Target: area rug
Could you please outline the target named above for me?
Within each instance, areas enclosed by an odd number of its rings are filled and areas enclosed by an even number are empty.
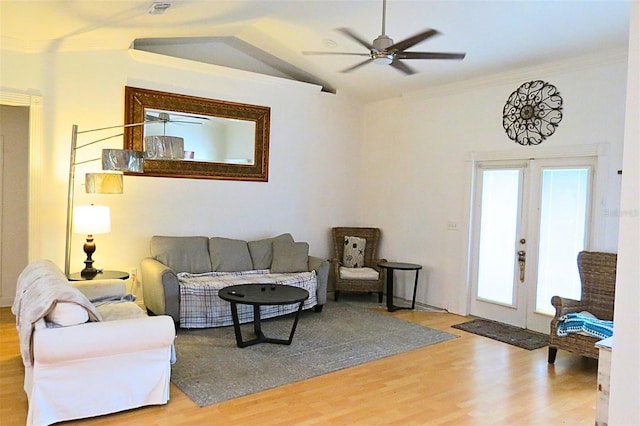
[[[506,343],[529,350],[537,349],[548,345],[548,335],[543,334],[499,322],[483,319],[476,319],[471,321],[454,325],[451,327]]]
[[[455,338],[453,334],[429,328],[347,303],[328,301],[321,313],[302,311],[292,345],[259,344],[240,349],[236,345],[233,327],[201,329],[178,329],[176,340],[177,362],[172,366],[171,381],[201,407],[320,375]],[[293,319],[292,315],[263,321],[262,329],[266,336],[276,338],[288,338]],[[251,337],[252,325],[246,324],[241,327],[245,338]]]

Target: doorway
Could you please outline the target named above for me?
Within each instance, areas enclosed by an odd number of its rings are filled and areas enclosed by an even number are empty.
[[[28,190],[29,174],[29,108],[24,106],[14,106],[0,105],[0,184],[0,199],[1,203],[0,222],[0,306],[7,306],[11,304],[15,295],[16,284],[18,275],[28,263],[28,228],[29,194]]]
[[[592,157],[495,161],[483,161],[476,163],[472,222],[471,269],[472,294],[469,312],[473,315],[544,333],[549,331],[549,322],[554,313],[550,300],[553,295],[580,299],[580,282],[576,262],[577,253],[586,248],[589,240],[593,186],[597,158]]]

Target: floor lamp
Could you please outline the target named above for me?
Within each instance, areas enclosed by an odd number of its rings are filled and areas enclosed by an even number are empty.
[[[87,173],[85,179],[86,193],[117,194],[123,193],[123,172],[142,173],[144,166],[144,158],[183,159],[184,155],[184,140],[178,137],[166,136],[153,136],[145,139],[145,145],[149,155],[141,151],[118,149],[102,149],[102,169],[111,173]],[[78,145],[78,135],[119,128],[123,129],[158,122],[157,120],[136,123],[119,125],[79,131],[77,124],[72,126],[71,146],[68,189],[66,227],[65,264],[65,275],[70,276],[70,255],[73,224],[75,169],[77,165],[99,160],[101,158],[95,158],[83,161],[77,161],[76,155],[78,150],[113,138],[123,136],[123,132]]]
[[[110,149],[105,149],[102,153],[103,170],[111,170],[111,173],[87,173],[85,180],[86,192],[91,193],[123,193],[122,173],[113,172],[143,172],[143,153],[139,151]],[[78,135],[105,130],[145,125],[145,122],[92,129],[84,131],[78,131],[78,126],[74,124],[72,128],[71,147],[69,171],[68,192],[66,218],[65,272],[66,277],[70,275],[70,261],[71,243],[73,224],[74,202],[75,168],[80,164],[100,160],[96,158],[83,161],[77,161],[77,151],[82,148],[124,135],[122,133],[98,139],[78,146]]]

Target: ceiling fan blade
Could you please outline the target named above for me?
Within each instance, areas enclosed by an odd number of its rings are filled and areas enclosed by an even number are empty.
[[[397,69],[407,75],[411,75],[416,73],[417,72],[396,58],[394,58],[390,65],[391,66]]]
[[[351,30],[347,28],[339,28],[335,30],[338,31],[350,38],[356,41],[360,44],[365,47],[369,50],[375,50],[370,42],[367,41],[357,34]]]
[[[172,123],[185,124],[196,124],[201,125],[204,123],[200,122],[192,121],[174,120],[168,121]]]
[[[455,59],[460,60],[465,58],[466,54],[464,53],[452,53],[430,52],[399,52],[395,55],[400,59]]]
[[[171,115],[185,117],[203,120],[209,120],[209,118],[204,116],[195,115],[179,113],[175,112],[171,112],[170,116]]]
[[[393,44],[394,45],[389,46],[386,50],[390,51],[394,50],[401,51],[405,50],[427,39],[441,33],[436,30],[430,29],[414,35],[406,39]]]
[[[303,51],[302,54],[305,55],[337,55],[358,56],[370,56],[370,54],[368,53],[360,53],[340,52],[336,52],[314,51]]]
[[[340,71],[342,73],[347,73],[352,71],[373,61],[372,57],[368,59],[359,63],[355,65]]]

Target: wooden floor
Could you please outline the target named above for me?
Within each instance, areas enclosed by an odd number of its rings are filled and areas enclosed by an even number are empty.
[[[559,351],[555,366],[547,365],[547,348],[529,351],[454,329],[449,326],[465,321],[464,317],[445,313],[398,311],[390,315],[456,334],[459,338],[318,377],[203,408],[199,407],[176,387],[171,384],[171,399],[167,405],[144,408],[65,424],[83,425],[304,425],[594,425],[597,362]],[[0,426],[25,425],[27,402],[22,386],[24,370],[20,358],[14,319],[8,308],[0,308]]]

